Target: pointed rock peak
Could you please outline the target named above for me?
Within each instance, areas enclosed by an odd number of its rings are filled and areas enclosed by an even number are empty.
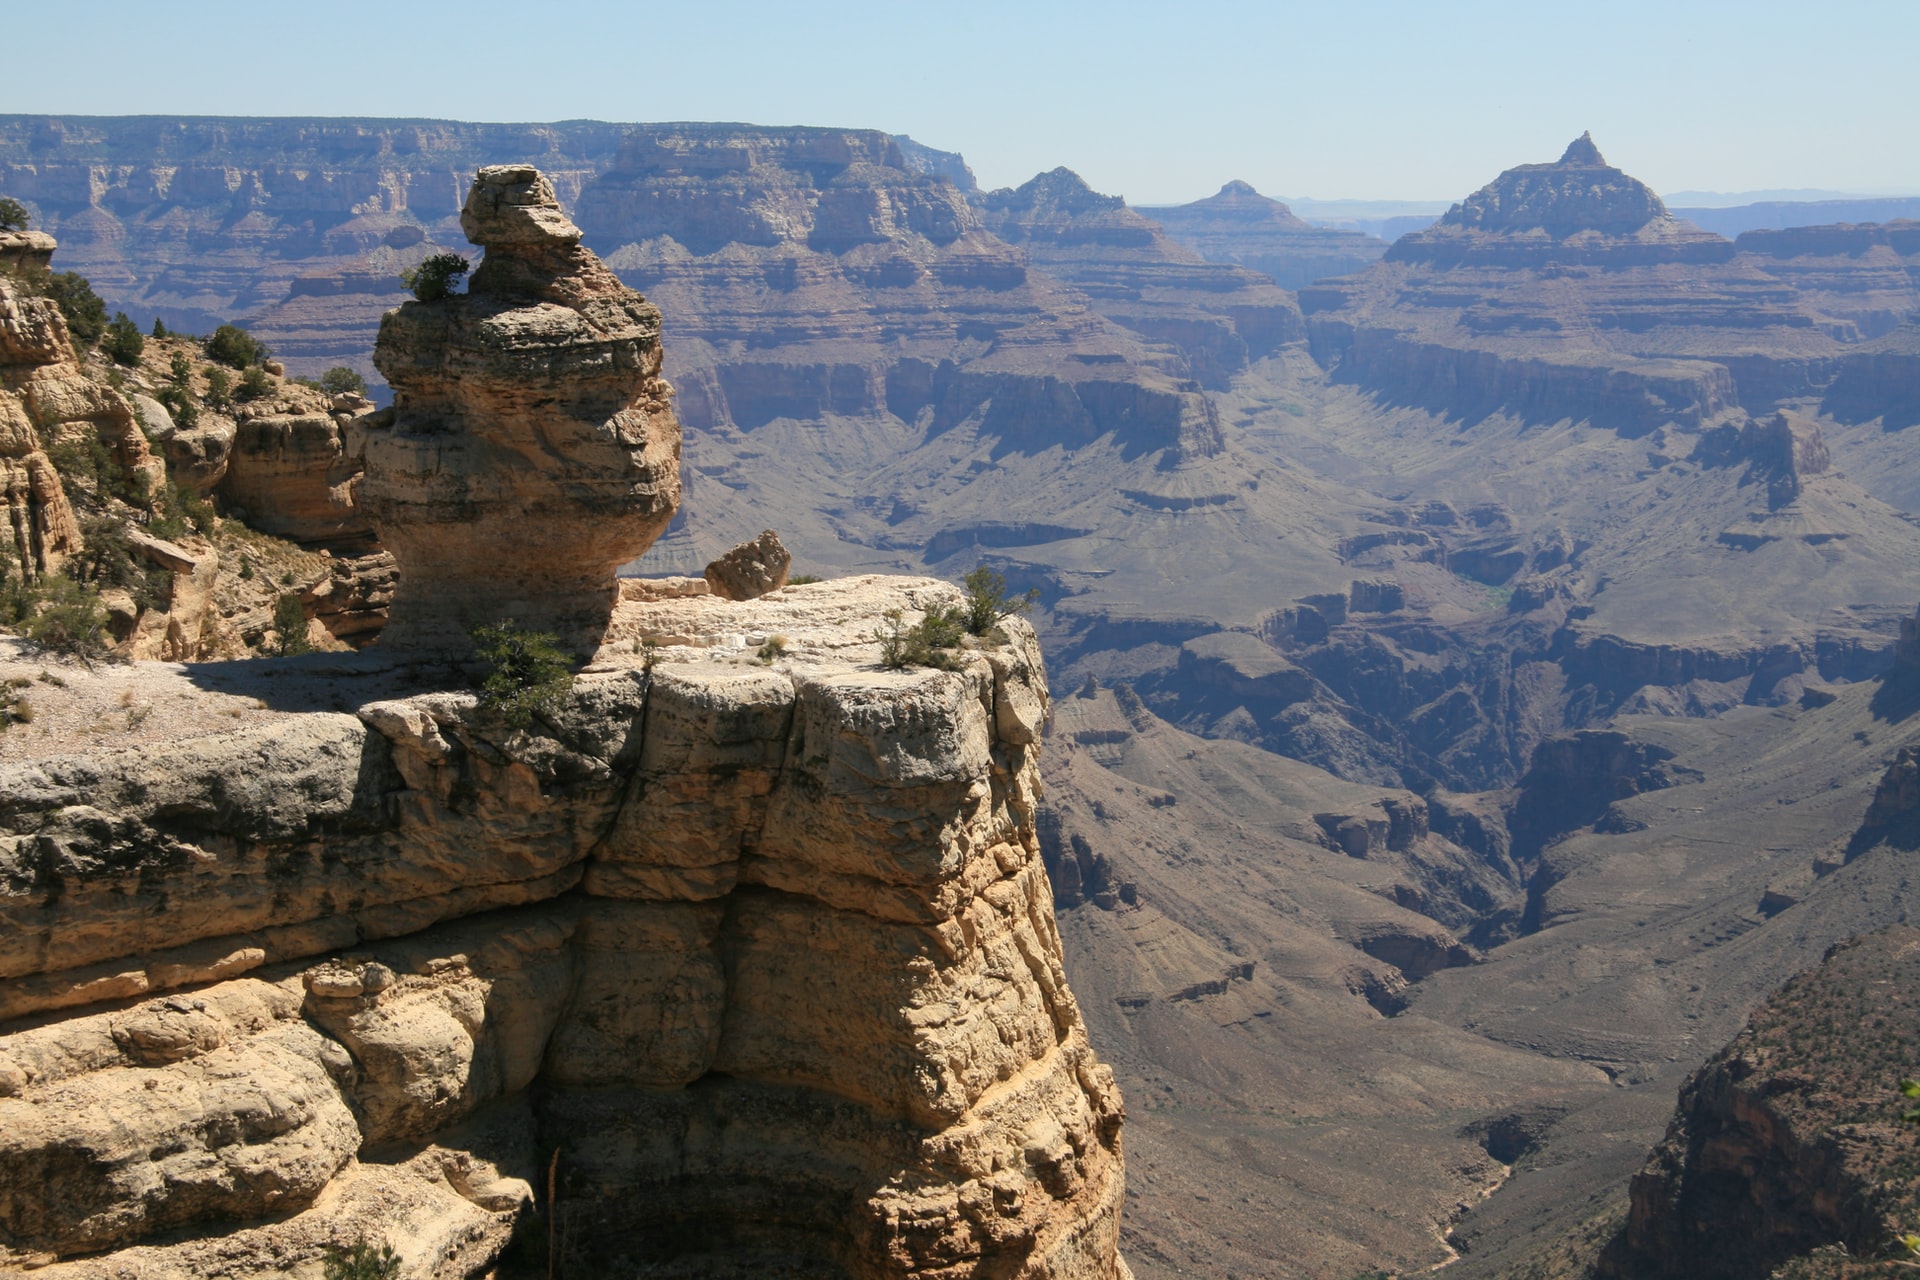
[[[1570,143],[1558,163],[1562,165],[1576,165],[1606,167],[1606,162],[1593,141],[1589,132],[1584,132],[1581,136]]]
[[[1232,180],[1223,185],[1217,194],[1218,197],[1257,197],[1260,193],[1250,184],[1241,180]]]
[[[989,210],[1015,211],[1039,211],[1072,217],[1086,213],[1124,208],[1124,199],[1096,192],[1074,171],[1063,166],[1039,174],[1017,189],[991,192],[983,200]]]

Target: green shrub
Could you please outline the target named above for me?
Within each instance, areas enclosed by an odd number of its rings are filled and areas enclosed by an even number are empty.
[[[138,328],[124,312],[119,312],[107,327],[100,349],[118,365],[137,366],[144,350],[145,340]]]
[[[1039,597],[1038,588],[1032,589],[1022,597],[1008,597],[1006,579],[1002,574],[981,564],[963,578],[967,601],[961,611],[966,631],[977,636],[986,636],[996,628],[999,622],[1007,617],[1026,612]]]
[[[48,649],[89,660],[104,655],[107,650],[106,612],[96,591],[63,575],[51,575],[25,592],[18,624],[28,639]]]
[[[203,348],[208,359],[240,371],[258,365],[270,355],[269,348],[242,328],[232,324],[221,324],[204,343]]]
[[[288,593],[278,597],[274,611],[273,628],[279,635],[279,655],[290,656],[312,652],[312,647],[307,632],[307,620],[303,604],[298,594]]]
[[[76,272],[38,274],[28,279],[27,284],[32,291],[54,302],[66,320],[70,334],[82,347],[90,347],[102,337],[108,327],[108,315],[104,301],[94,292],[88,280]]]
[[[790,577],[786,585],[792,586],[812,584],[822,582],[824,579],[817,575],[807,574]]]
[[[234,400],[247,401],[263,398],[273,393],[274,389],[267,373],[261,366],[253,365],[244,370],[237,386],[232,393]]]
[[[764,665],[770,665],[775,661],[788,653],[788,638],[784,635],[776,634],[770,636],[757,650],[756,657]]]
[[[197,425],[199,406],[187,389],[177,384],[171,384],[156,391],[154,398],[167,408],[176,426],[188,431]]]
[[[157,340],[166,339],[171,335],[160,317],[156,316],[151,329],[150,336]]]
[[[31,220],[29,212],[18,200],[8,197],[0,197],[0,230],[23,231],[29,229]]]
[[[323,1280],[398,1280],[401,1274],[401,1259],[390,1245],[383,1243],[377,1249],[362,1239],[346,1250],[330,1246],[324,1266]]]
[[[166,602],[171,594],[171,576],[165,568],[149,565],[135,553],[126,525],[122,520],[108,516],[95,516],[82,521],[81,528],[84,549],[69,561],[66,572],[76,580],[96,590],[117,589],[126,591],[140,610],[154,608]]]
[[[952,652],[963,644],[965,635],[964,614],[961,610],[936,607],[925,614],[920,622],[911,627],[905,626],[903,610],[896,608],[887,610],[873,637],[880,646],[882,665],[891,669],[902,669],[912,666],[925,666],[948,670],[956,669],[958,663]]]
[[[429,257],[415,267],[400,272],[401,283],[420,301],[429,302],[449,296],[455,287],[471,268],[466,259],[454,253],[441,253]]]
[[[207,385],[204,400],[208,408],[223,409],[230,407],[232,400],[232,379],[224,368],[210,368],[206,376]]]
[[[145,506],[149,499],[144,475],[130,471],[121,465],[107,445],[89,427],[78,436],[47,442],[45,450],[56,471],[67,481],[76,482],[100,497],[117,497],[137,507]]]
[[[184,536],[191,530],[211,537],[217,530],[216,513],[213,504],[182,485],[168,488],[155,505],[158,513],[148,526],[155,536],[172,539]]]
[[[476,646],[476,654],[489,668],[478,686],[480,708],[500,714],[510,725],[523,729],[530,724],[536,713],[557,703],[571,690],[572,676],[569,658],[559,647],[556,636],[519,627],[511,619],[471,629],[470,635]]]
[[[356,370],[342,366],[335,366],[325,371],[318,380],[320,389],[332,395],[351,394],[364,394],[366,390],[365,380]]]

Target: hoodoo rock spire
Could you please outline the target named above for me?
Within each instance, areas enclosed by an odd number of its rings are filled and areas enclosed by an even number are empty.
[[[579,244],[581,233],[561,209],[550,182],[529,165],[501,165],[479,169],[461,214],[462,229],[487,254],[465,294],[405,304],[384,318],[373,360],[396,391],[392,413],[375,419],[364,437],[365,472],[356,500],[400,564],[400,582],[382,645],[462,651],[470,627],[505,620],[556,633],[570,648],[589,654],[604,634],[615,600],[617,567],[641,554],[664,530],[679,503],[680,430],[661,371],[660,313]]]

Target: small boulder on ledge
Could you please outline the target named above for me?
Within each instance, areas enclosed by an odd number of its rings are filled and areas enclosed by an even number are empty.
[[[712,594],[729,600],[742,601],[754,599],[784,587],[788,582],[792,557],[773,530],[765,530],[755,538],[735,547],[705,568],[704,576]]]

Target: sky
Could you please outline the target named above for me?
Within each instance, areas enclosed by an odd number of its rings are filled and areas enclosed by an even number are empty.
[[[5,23],[12,55],[0,80],[0,113],[437,117],[481,121],[716,120],[879,128],[964,155],[985,187],[1013,185],[1060,164],[1135,204],[1188,202],[1237,177],[1274,196],[1453,201],[1514,164],[1552,160],[1585,129],[1612,162],[1662,191],[1821,188],[1860,193],[1920,193],[1913,69],[1920,60],[1920,2],[1907,0],[1580,2],[1496,0],[1026,3],[856,3],[837,0],[515,3],[492,0],[244,0],[14,5]]]

